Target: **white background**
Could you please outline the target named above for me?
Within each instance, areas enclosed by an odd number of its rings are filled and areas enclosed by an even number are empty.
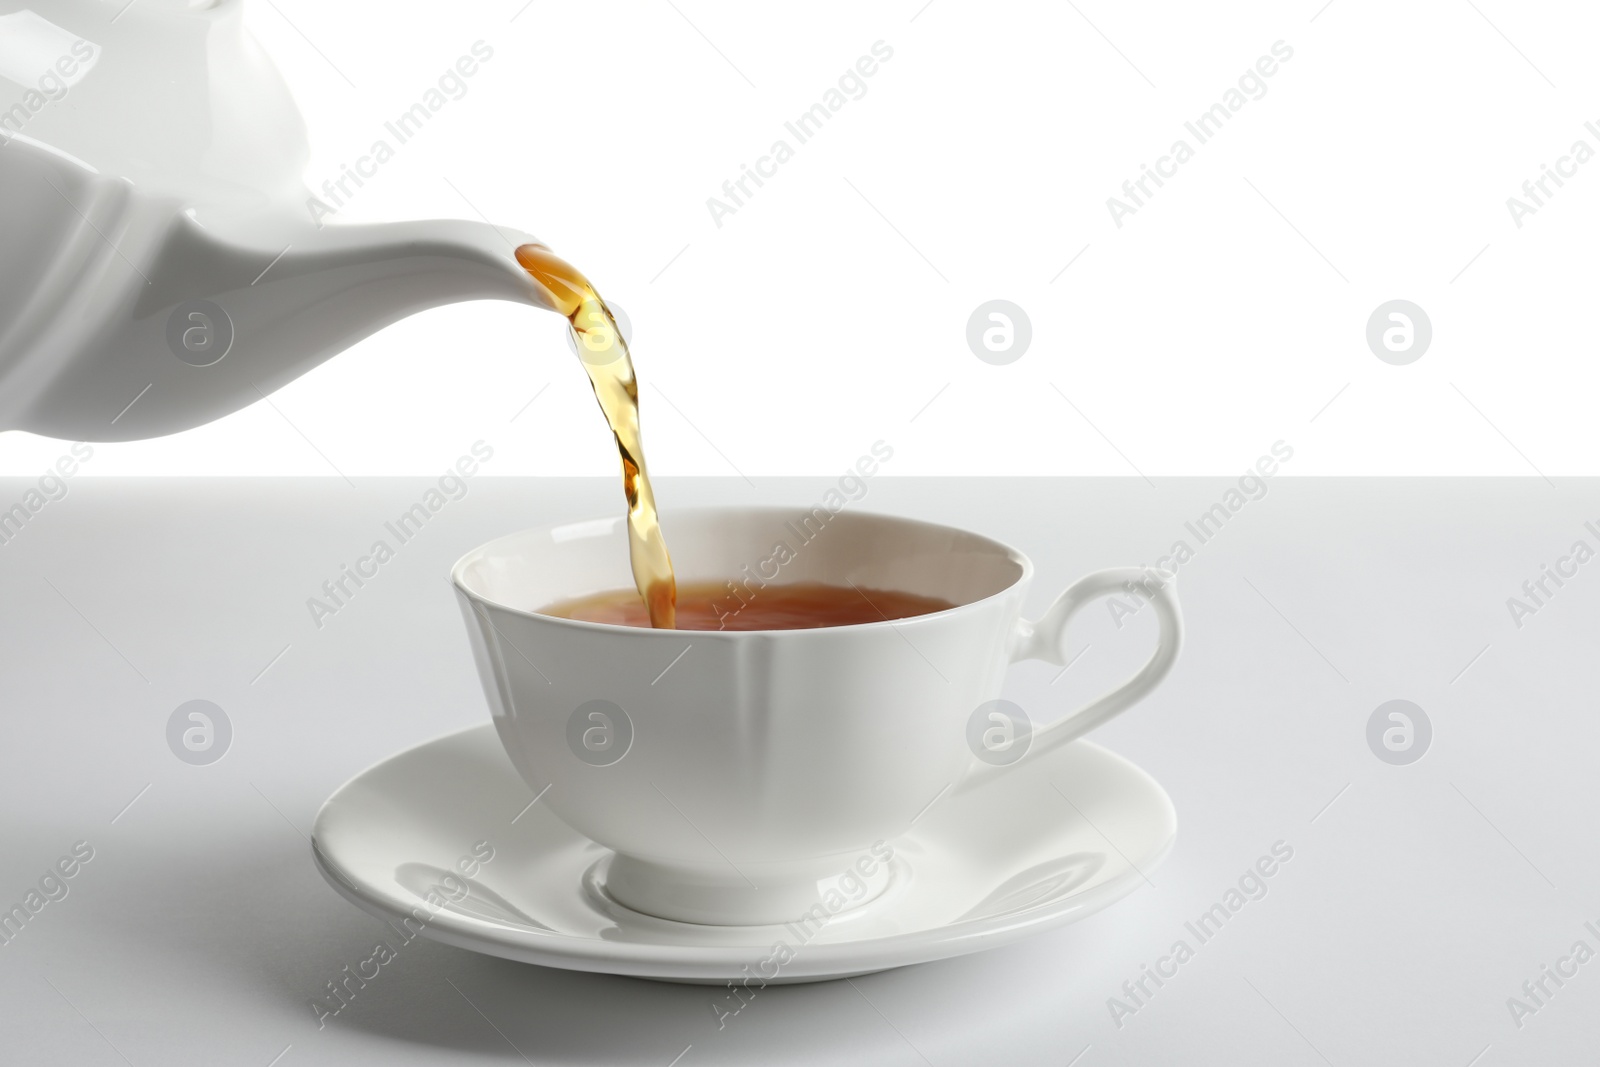
[[[892,474],[1219,474],[1240,472],[1279,438],[1296,448],[1288,474],[1595,474],[1592,238],[1600,196],[1600,160],[1588,164],[1519,229],[1505,201],[1566,151],[1600,113],[1591,10],[1490,0],[1129,5],[966,2],[774,5],[688,0],[580,4],[248,1],[249,21],[301,100],[315,149],[307,184],[337,175],[481,38],[495,56],[341,214],[350,221],[482,215],[535,233],[580,266],[633,320],[651,464],[658,475],[824,473],[842,468],[881,437],[897,449]],[[273,397],[213,425],[163,440],[97,448],[86,474],[408,474],[440,471],[481,437],[498,449],[485,474],[611,474],[617,459],[556,317],[509,304],[473,303],[422,314],[379,333]],[[705,202],[758,156],[879,39],[895,52],[854,99],[719,230]],[[1178,137],[1279,39],[1294,52],[1253,99],[1119,230],[1105,202]],[[983,364],[966,347],[965,321],[979,303],[998,296],[1026,308],[1035,333],[1030,351],[1008,367]],[[1364,343],[1367,316],[1394,297],[1421,304],[1434,324],[1432,348],[1409,367],[1380,363]],[[0,474],[37,473],[64,445],[12,432],[0,439]]]

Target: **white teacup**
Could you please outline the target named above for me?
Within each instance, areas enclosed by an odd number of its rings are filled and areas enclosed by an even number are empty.
[[[499,735],[519,773],[553,813],[615,854],[598,874],[609,897],[638,912],[689,923],[742,925],[790,922],[814,907],[851,869],[873,876],[861,902],[881,889],[889,870],[875,861],[952,782],[963,787],[1007,773],[1004,756],[978,760],[968,738],[989,735],[986,704],[998,698],[1008,664],[1029,657],[1062,664],[1062,631],[1080,606],[1134,583],[1155,606],[1160,628],[1157,650],[1133,678],[1075,714],[1030,733],[1025,760],[1066,743],[1128,708],[1161,680],[1177,657],[1182,627],[1171,584],[1134,568],[1099,571],[1072,585],[1036,623],[1019,616],[1034,568],[1025,556],[1005,544],[954,528],[882,515],[732,507],[666,514],[663,520],[680,582],[736,580],[748,598],[768,582],[816,581],[937,596],[958,607],[890,622],[796,630],[684,631],[633,628],[539,615],[536,610],[557,601],[632,586],[623,518],[531,529],[498,539],[467,554],[451,572]]]

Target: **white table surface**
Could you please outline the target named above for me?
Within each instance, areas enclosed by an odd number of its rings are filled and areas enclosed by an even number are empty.
[[[769,989],[720,1031],[710,1006],[715,990],[533,968],[419,940],[321,1031],[308,1002],[370,951],[384,927],[337,896],[314,871],[305,835],[323,798],[357,771],[396,751],[488,716],[445,574],[464,550],[515,527],[617,513],[621,494],[613,481],[476,479],[319,631],[305,601],[427,488],[425,479],[148,481],[80,478],[0,550],[0,907],[10,908],[79,840],[95,854],[0,952],[0,1063],[164,1065],[539,1063],[700,1067],[705,1064],[1387,1064],[1589,1064],[1600,1049],[1600,957],[1585,963],[1518,1025],[1506,1002],[1583,940],[1600,952],[1600,867],[1596,850],[1600,562],[1587,563],[1517,628],[1505,602],[1580,539],[1599,549],[1600,484],[1561,480],[1275,480],[1204,546],[1183,528],[1228,488],[1228,480],[900,480],[878,477],[859,506],[964,525],[1024,547],[1039,564],[1031,611],[1087,569],[1152,561],[1180,537],[1198,549],[1178,578],[1189,640],[1174,673],[1152,698],[1093,736],[1156,775],[1179,809],[1178,844],[1147,887],[1098,916],[1003,950],[841,982]],[[1075,636],[1089,651],[1064,675],[1041,663],[1015,669],[1006,695],[1048,719],[1128,672],[1143,655],[1154,623],[1148,612],[1119,629],[1092,610]],[[235,730],[227,756],[206,767],[180,762],[165,741],[168,716],[192,698],[217,702]],[[1407,767],[1382,763],[1366,744],[1368,716],[1395,697],[1421,705],[1435,731],[1427,755]],[[672,503],[815,501],[826,479],[663,481],[660,495]],[[1280,840],[1294,857],[1203,946],[1185,929]],[[1119,1028],[1107,1002],[1182,937],[1195,954]],[[28,482],[0,481],[0,507],[22,497]]]

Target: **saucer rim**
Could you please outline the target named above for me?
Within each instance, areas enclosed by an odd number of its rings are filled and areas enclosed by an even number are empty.
[[[1133,893],[1170,854],[1177,836],[1176,809],[1163,787],[1143,768],[1101,745],[1079,738],[1058,751],[1063,753],[1078,746],[1095,751],[1096,757],[1123,765],[1163,808],[1169,832],[1148,858],[1095,887],[1018,912],[991,918],[973,918],[891,935],[807,945],[771,984],[840,978],[952,957],[1003,946],[1090,916]],[[743,976],[738,969],[765,946],[699,946],[616,942],[564,932],[524,929],[442,909],[418,932],[431,940],[505,959],[555,968],[660,980],[718,983]],[[381,767],[438,744],[477,731],[494,732],[494,723],[484,723],[443,734],[379,759],[340,785],[320,806],[310,834],[310,848],[315,868],[335,891],[365,912],[392,923],[411,916],[416,902],[407,903],[381,885],[361,881],[339,865],[323,848],[327,819],[345,793]]]

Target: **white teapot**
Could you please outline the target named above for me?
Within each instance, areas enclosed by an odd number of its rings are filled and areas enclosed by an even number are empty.
[[[378,329],[418,311],[454,301],[495,298],[553,307],[553,299],[516,264],[513,248],[536,239],[518,232],[462,220],[343,226],[316,218],[302,176],[309,154],[306,129],[283,80],[243,25],[240,0],[0,0],[0,427],[77,440],[112,441],[161,436],[202,424],[249,405]]]

